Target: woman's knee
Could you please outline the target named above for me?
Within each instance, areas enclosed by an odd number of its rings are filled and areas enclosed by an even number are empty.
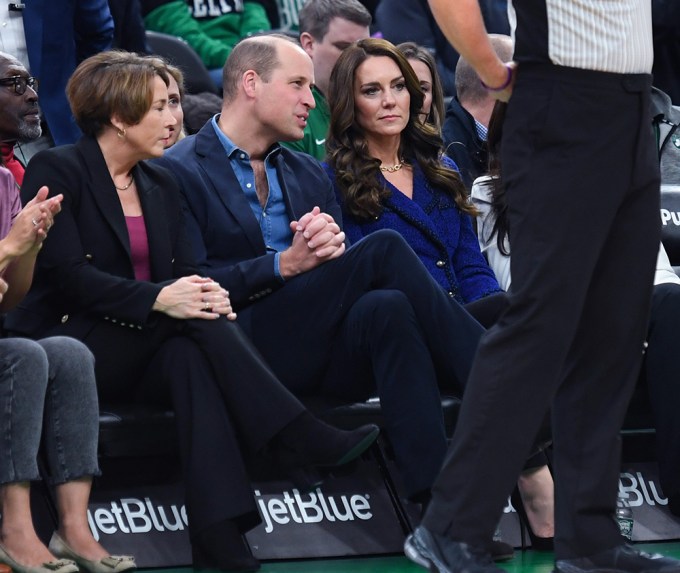
[[[62,336],[56,336],[38,340],[37,342],[44,350],[51,365],[61,364],[62,363],[67,364],[84,363],[89,366],[94,367],[94,357],[92,353],[85,344],[78,340],[73,338]]]
[[[47,382],[48,374],[48,358],[42,347],[34,341],[21,338],[7,338],[0,340],[0,382],[7,376],[20,380],[24,385],[29,384],[44,388]]]

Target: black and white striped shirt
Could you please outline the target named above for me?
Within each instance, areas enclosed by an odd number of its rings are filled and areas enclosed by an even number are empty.
[[[550,62],[556,65],[618,73],[651,73],[653,58],[651,18],[651,0],[510,0],[508,10],[515,40],[515,50],[514,59],[520,62]]]

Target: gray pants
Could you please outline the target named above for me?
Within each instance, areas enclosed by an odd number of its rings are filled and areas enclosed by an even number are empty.
[[[0,339],[0,484],[28,481],[39,479],[37,459],[39,447],[42,439],[47,461],[50,483],[59,484],[85,476],[98,475],[97,452],[98,428],[98,405],[94,371],[94,358],[86,346],[77,340],[65,337],[51,337],[39,341],[17,338]]]

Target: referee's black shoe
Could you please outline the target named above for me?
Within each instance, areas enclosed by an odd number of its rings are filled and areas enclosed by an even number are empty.
[[[585,558],[556,560],[554,573],[680,573],[680,560],[669,558],[657,553],[651,554],[637,550],[629,545],[621,545]]]
[[[404,552],[409,559],[432,573],[504,573],[504,570],[496,566],[488,553],[475,549],[466,543],[454,541],[444,536],[429,531],[424,526],[418,526],[412,534],[407,537],[404,546]]]

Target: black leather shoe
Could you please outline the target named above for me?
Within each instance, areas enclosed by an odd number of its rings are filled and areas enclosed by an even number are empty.
[[[341,466],[350,462],[357,458],[367,450],[377,438],[380,431],[378,425],[368,424],[350,431],[332,428],[332,432],[326,431],[326,437],[310,436],[305,440],[300,440],[296,443],[284,442],[275,447],[276,454],[284,465],[302,467],[310,466],[323,467],[332,467]]]
[[[491,557],[488,553],[473,548],[465,543],[453,541],[443,536],[431,532],[422,526],[418,526],[413,533],[407,537],[404,546],[404,551],[407,557],[415,563],[433,573],[504,573],[504,570],[494,565]]]
[[[672,558],[665,557],[658,553],[651,554],[636,550],[631,545],[622,545],[587,557],[572,559],[557,560],[554,572],[559,573],[680,573],[680,561]]]

